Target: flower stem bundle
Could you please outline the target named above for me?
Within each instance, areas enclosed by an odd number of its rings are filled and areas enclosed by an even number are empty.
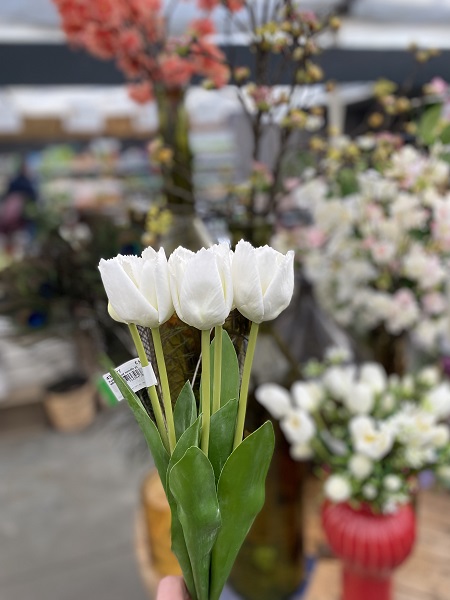
[[[254,519],[263,506],[265,480],[274,448],[273,426],[269,421],[243,440],[244,425],[251,371],[259,325],[263,321],[275,318],[290,302],[293,291],[293,252],[283,255],[268,247],[256,248],[241,240],[234,253],[224,243],[195,253],[180,247],[167,260],[164,251],[145,250],[142,257],[119,257],[101,262],[99,267],[109,301],[109,313],[115,319],[128,324],[145,375],[149,365],[136,325],[151,328],[159,374],[163,411],[154,381],[149,380],[148,389],[155,417],[154,423],[138,397],[115,370],[111,374],[139,423],[154,458],[172,513],[172,548],[179,561],[192,600],[218,600],[238,552]],[[199,407],[189,381],[185,384],[173,407],[159,326],[171,317],[175,310],[182,322],[201,330],[202,354],[202,370]],[[252,322],[241,382],[237,356],[231,340],[222,327],[233,306]],[[211,330],[215,334],[211,343]]]

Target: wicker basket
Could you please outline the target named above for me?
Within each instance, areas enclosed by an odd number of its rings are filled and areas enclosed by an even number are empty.
[[[53,385],[48,388],[47,394],[44,404],[47,415],[51,423],[57,430],[66,432],[80,430],[85,428],[93,422],[96,413],[95,394],[95,390],[91,383],[84,378],[76,376],[65,380]]]
[[[152,566],[159,576],[174,575],[181,575],[181,570],[177,560],[171,550],[171,519],[170,508],[157,471],[156,470],[151,472],[145,479],[142,486],[142,498],[144,513],[144,518],[146,529],[148,544],[150,549]]]

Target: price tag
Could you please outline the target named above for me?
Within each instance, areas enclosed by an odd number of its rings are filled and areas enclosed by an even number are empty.
[[[136,392],[144,388],[149,386],[149,383],[146,383],[146,378],[148,381],[148,373],[144,374],[144,372],[139,359],[135,358],[125,363],[116,368],[115,371],[120,374],[133,391]],[[115,383],[111,375],[108,373],[102,376],[119,401],[123,400],[124,398],[118,387]],[[151,385],[156,385],[156,378],[155,376],[154,381]]]

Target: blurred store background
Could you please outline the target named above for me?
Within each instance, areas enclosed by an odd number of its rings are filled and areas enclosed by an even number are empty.
[[[148,562],[144,528],[148,477],[153,461],[125,404],[117,404],[103,381],[106,355],[116,365],[135,355],[126,330],[107,316],[105,293],[97,271],[98,260],[121,254],[139,254],[145,246],[164,244],[169,251],[188,238],[193,248],[247,234],[245,184],[251,177],[258,199],[271,187],[266,172],[276,169],[284,114],[273,117],[263,134],[255,168],[252,139],[241,99],[232,84],[211,91],[195,80],[186,97],[196,202],[187,219],[162,202],[164,158],[152,142],[158,137],[158,109],[155,102],[137,103],[129,95],[123,74],[111,60],[104,61],[68,44],[53,0],[0,0],[0,600],[143,600],[152,596],[157,576]],[[314,161],[320,153],[321,132],[335,139],[345,134],[353,137],[388,128],[408,142],[418,139],[417,129],[403,127],[402,99],[413,104],[417,124],[422,110],[437,100],[423,100],[423,86],[437,78],[444,86],[440,102],[449,109],[446,81],[450,81],[450,0],[304,0],[302,11],[338,15],[341,24],[322,33],[318,44],[324,50],[314,60],[321,72],[293,92],[295,108],[308,124],[297,129],[293,148],[297,154],[286,168],[285,179],[299,178],[315,164],[305,157],[312,146]],[[302,363],[330,343],[349,347],[347,332],[317,309],[308,283],[298,309],[278,325],[295,358],[281,352],[273,361],[271,341],[261,345],[260,380],[300,371]],[[214,13],[217,44],[240,64],[252,64],[245,14],[240,27],[231,27],[221,9]],[[311,219],[304,206],[291,203],[286,186],[284,199],[273,213],[261,211],[271,231],[292,231]],[[181,35],[198,11],[183,1],[170,23],[171,34]],[[446,598],[442,580],[439,587],[410,598]],[[380,98],[388,96],[398,102],[393,113],[386,100],[388,119],[380,110]],[[422,121],[422,142],[437,123]],[[282,75],[276,89],[282,94],[291,81]],[[380,92],[380,80],[388,81],[388,93]]]

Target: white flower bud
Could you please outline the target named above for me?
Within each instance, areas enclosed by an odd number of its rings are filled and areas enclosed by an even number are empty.
[[[366,479],[373,471],[373,463],[367,456],[360,454],[354,454],[350,459],[348,465],[350,472],[355,479],[362,480]]]
[[[383,487],[390,492],[396,492],[400,490],[402,486],[402,482],[400,477],[394,474],[390,474],[386,476],[385,476],[383,480]]]
[[[330,476],[326,481],[324,487],[324,491],[327,498],[333,502],[339,503],[347,501],[350,497],[352,492],[351,487],[349,480],[345,477],[340,475],[335,474]]]

